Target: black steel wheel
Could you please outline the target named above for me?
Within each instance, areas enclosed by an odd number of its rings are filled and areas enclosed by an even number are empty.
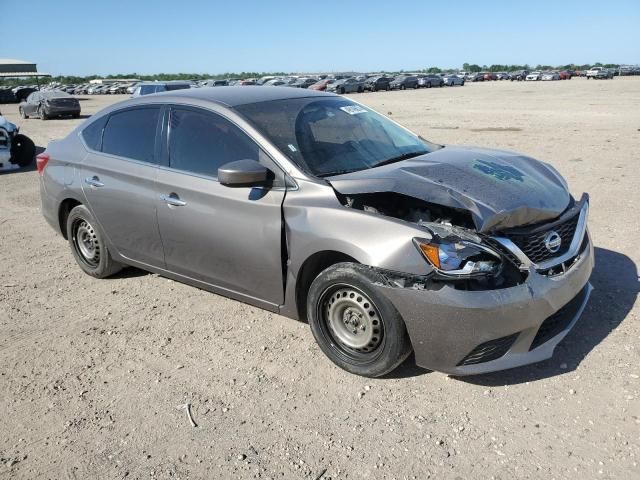
[[[324,270],[313,282],[309,291],[307,309],[308,318],[315,339],[320,347],[332,362],[349,372],[368,377],[377,377],[385,374],[396,368],[411,352],[411,347],[403,320],[392,304],[373,286],[374,282],[384,281],[375,273],[359,265],[351,263],[339,263]]]
[[[96,220],[88,209],[83,205],[79,205],[71,210],[67,219],[67,236],[73,255],[81,269],[86,273],[97,278],[105,278],[110,276],[122,269],[124,266],[114,261],[104,240],[104,236],[101,231]]]

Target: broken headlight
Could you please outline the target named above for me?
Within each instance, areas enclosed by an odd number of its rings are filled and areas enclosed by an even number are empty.
[[[502,265],[500,255],[493,250],[481,244],[465,239],[448,236],[444,239],[435,235],[431,240],[419,239],[413,240],[423,255],[436,270],[440,274],[444,276],[453,277],[493,276],[499,273]]]

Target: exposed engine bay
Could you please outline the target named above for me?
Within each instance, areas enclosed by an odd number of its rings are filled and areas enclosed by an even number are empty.
[[[473,261],[477,264],[487,257],[486,252],[471,251],[469,245],[462,245],[468,242],[472,244],[481,244],[486,237],[477,233],[471,215],[465,211],[433,204],[395,192],[383,192],[371,194],[342,195],[336,192],[339,200],[345,207],[357,209],[370,213],[395,218],[416,224],[428,230],[429,234],[445,244],[449,242],[459,242],[461,246],[457,251],[466,253],[465,260]],[[526,272],[522,272],[507,258],[502,256],[502,252],[496,251],[502,260],[495,269],[468,275],[451,275],[444,271],[437,271],[429,278],[419,279],[415,277],[405,278],[396,272],[388,275],[391,283],[398,287],[423,288],[440,288],[443,282],[452,284],[455,288],[463,290],[485,290],[505,288],[523,283],[526,279]]]

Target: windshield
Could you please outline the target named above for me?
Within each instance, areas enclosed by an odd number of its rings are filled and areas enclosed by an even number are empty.
[[[340,97],[307,97],[240,105],[235,108],[288,157],[305,171],[319,177],[335,175],[366,169],[428,153],[441,147],[426,141],[398,126],[384,117],[362,106]]]

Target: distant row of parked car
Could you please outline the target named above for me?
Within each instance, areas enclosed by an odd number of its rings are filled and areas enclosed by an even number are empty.
[[[428,74],[422,73],[393,75],[385,74],[372,74],[351,76],[347,75],[289,76],[264,76],[260,78],[236,79],[238,78],[191,81],[174,81],[148,82],[126,81],[107,83],[86,83],[75,85],[67,85],[53,84],[39,89],[41,91],[49,91],[53,90],[71,95],[118,94],[129,94],[134,97],[167,91],[191,88],[227,86],[277,86],[323,90],[341,94],[440,87],[447,86],[464,86],[465,82],[496,81],[504,80],[517,81],[545,81],[568,80],[575,76],[581,76],[590,79],[610,79],[619,74],[631,75],[636,74],[635,70],[609,69],[602,67],[594,67],[584,71],[567,70],[559,71],[532,71],[522,70],[511,72],[467,72]],[[32,93],[38,91],[37,86],[33,85],[3,89],[19,102],[25,100]]]

